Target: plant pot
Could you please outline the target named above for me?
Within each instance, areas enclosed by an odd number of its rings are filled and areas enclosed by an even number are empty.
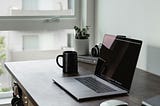
[[[75,39],[75,51],[77,51],[78,55],[88,55],[89,53],[89,39]]]

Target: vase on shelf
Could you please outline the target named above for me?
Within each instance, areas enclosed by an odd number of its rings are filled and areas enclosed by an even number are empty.
[[[78,55],[88,55],[89,53],[89,39],[75,39],[75,51],[77,51]]]

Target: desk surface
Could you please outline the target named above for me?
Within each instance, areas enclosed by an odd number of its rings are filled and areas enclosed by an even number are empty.
[[[55,77],[62,77],[67,76],[62,74],[62,69],[57,66],[55,62],[55,60],[42,60],[40,61],[36,61],[16,62],[9,62],[5,64],[7,69],[14,79],[18,82],[20,86],[34,104],[40,106],[99,106],[100,103],[106,100],[111,99],[117,99],[125,101],[129,103],[129,106],[139,106],[141,105],[141,101],[147,98],[160,94],[160,77],[154,75],[143,71],[138,69],[136,69],[136,70],[129,95],[130,96],[119,96],[100,98],[96,99],[92,99],[88,101],[80,102],[77,101],[69,95],[63,90],[58,87],[57,85],[52,82],[52,78]],[[83,63],[79,63],[79,74],[81,75],[92,74],[94,73],[95,65],[91,65]]]

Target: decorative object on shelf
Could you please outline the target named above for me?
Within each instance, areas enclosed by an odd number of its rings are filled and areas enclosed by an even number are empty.
[[[74,25],[75,32],[76,30],[75,39],[75,50],[77,51],[78,55],[88,55],[89,53],[89,39],[88,39],[90,35],[89,33],[88,35],[89,26],[87,26],[84,28],[80,29],[79,27],[75,26]]]

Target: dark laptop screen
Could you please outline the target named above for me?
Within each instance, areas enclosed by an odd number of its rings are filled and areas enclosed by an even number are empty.
[[[133,77],[137,62],[141,46],[142,42],[138,40],[129,39],[125,38],[116,38],[116,36],[106,35],[105,34],[102,46],[100,52],[100,56],[97,63],[95,74],[100,77],[106,80],[108,80],[124,88],[129,91]]]

